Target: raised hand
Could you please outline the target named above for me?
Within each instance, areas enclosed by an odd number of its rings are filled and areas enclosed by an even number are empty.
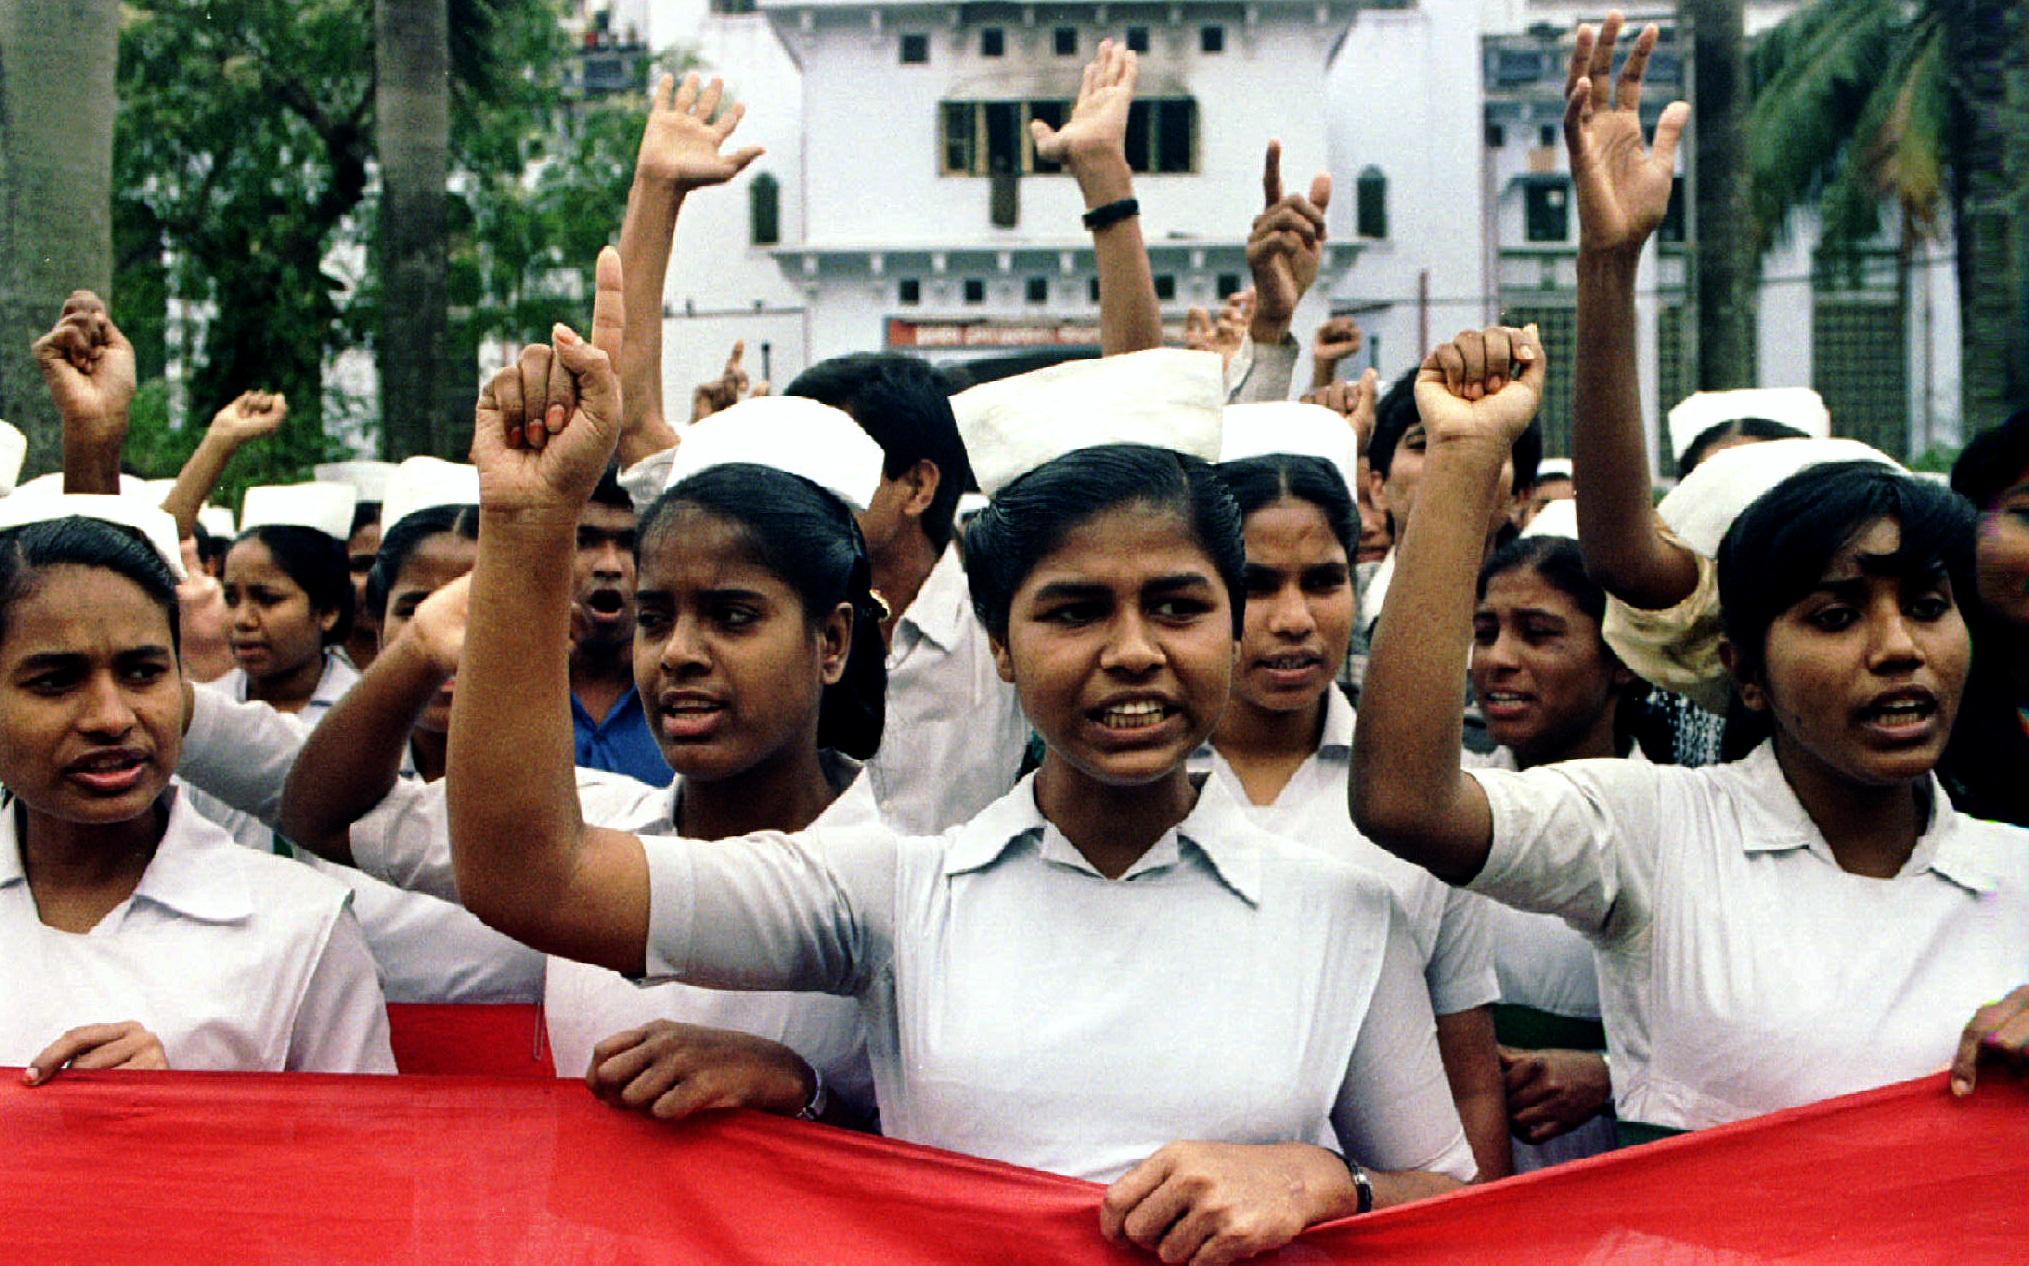
[[[411,639],[436,670],[446,678],[455,677],[461,657],[468,623],[470,600],[470,572],[456,578],[433,592],[420,603],[401,635],[405,639]]]
[[[1256,307],[1254,291],[1250,289],[1234,293],[1225,300],[1211,332],[1212,349],[1229,360],[1237,353],[1249,329]]]
[[[215,415],[210,425],[211,433],[236,446],[273,434],[282,424],[288,413],[286,398],[282,393],[244,392]]]
[[[1080,90],[1069,119],[1059,130],[1038,119],[1031,122],[1032,140],[1037,157],[1076,169],[1097,159],[1116,157],[1125,165],[1125,141],[1128,119],[1138,77],[1137,55],[1123,44],[1105,38],[1084,71]]]
[[[658,82],[637,156],[636,177],[665,183],[682,192],[728,182],[764,153],[760,147],[748,147],[729,152],[721,151],[744,115],[744,104],[734,103],[719,113],[724,96],[724,83],[716,77],[700,88],[700,76],[690,72],[678,86],[673,76],[663,75]]]
[[[661,1021],[613,1035],[596,1045],[585,1079],[596,1096],[609,1103],[666,1120],[679,1120],[701,1110],[746,1107],[783,1115],[799,1115],[810,1103],[816,1087],[815,1073],[799,1055],[780,1043],[743,1033]]]
[[[1330,175],[1320,172],[1312,181],[1308,197],[1284,194],[1280,169],[1281,149],[1279,141],[1268,142],[1263,179],[1265,209],[1253,222],[1245,252],[1255,284],[1256,304],[1251,323],[1256,341],[1278,341],[1286,334],[1298,304],[1313,284],[1319,270],[1326,231],[1325,214],[1331,194]]]
[[[1415,384],[1415,403],[1432,447],[1449,440],[1484,438],[1507,446],[1527,428],[1541,406],[1547,363],[1535,324],[1520,330],[1504,327],[1462,331],[1455,339],[1434,349],[1422,365]]]
[[[1183,338],[1185,349],[1199,351],[1211,351],[1218,350],[1215,343],[1213,319],[1207,309],[1201,306],[1192,306],[1187,312]]]
[[[1658,120],[1652,148],[1645,145],[1639,110],[1643,76],[1659,35],[1654,24],[1642,29],[1615,85],[1611,77],[1614,50],[1624,19],[1618,10],[1609,12],[1596,36],[1590,25],[1579,26],[1567,77],[1564,128],[1580,221],[1581,251],[1637,253],[1667,213],[1679,140],[1691,112],[1686,102],[1671,102]]]
[[[81,1070],[124,1069],[165,1069],[169,1067],[165,1051],[159,1039],[137,1021],[80,1026],[65,1033],[31,1060],[24,1073],[24,1084],[31,1086],[42,1085],[66,1067]]]
[[[1301,397],[1303,402],[1321,405],[1341,414],[1354,429],[1357,441],[1357,451],[1364,456],[1376,423],[1378,383],[1378,371],[1370,366],[1356,382],[1334,381]]]
[[[1357,355],[1364,344],[1364,333],[1354,318],[1348,315],[1332,316],[1318,326],[1313,339],[1314,386],[1323,387],[1334,378],[1339,364]]]
[[[68,428],[83,428],[97,436],[115,431],[124,439],[128,408],[136,388],[135,356],[131,344],[112,322],[103,302],[92,291],[78,290],[67,299],[55,327],[32,344],[32,351],[59,413]]]
[[[693,390],[692,422],[729,408],[748,395],[749,378],[742,364],[744,353],[744,340],[736,341],[720,377],[697,385]],[[766,384],[762,388],[753,394],[765,394]]]
[[[517,364],[500,370],[484,387],[477,403],[471,456],[480,473],[482,509],[553,515],[575,519],[613,455],[621,429],[621,391],[615,367],[624,333],[622,271],[618,253],[608,246],[597,257],[592,339],[588,342],[561,324],[554,327],[551,346],[531,345]]]

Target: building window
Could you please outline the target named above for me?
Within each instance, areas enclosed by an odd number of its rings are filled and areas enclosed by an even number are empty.
[[[1694,391],[1695,368],[1689,355],[1688,322],[1691,314],[1683,302],[1667,302],[1659,306],[1657,324],[1658,400],[1663,410],[1667,411]]]
[[[986,27],[980,31],[980,52],[982,57],[991,58],[1001,58],[1005,52],[1005,34],[1003,29],[998,27]]]
[[[1355,189],[1356,235],[1363,238],[1386,239],[1388,235],[1387,203],[1387,180],[1380,168],[1370,165],[1363,169],[1356,180]]]
[[[1174,301],[1177,290],[1176,277],[1171,274],[1159,274],[1154,277],[1154,287],[1156,295],[1159,301],[1166,302]]]
[[[1200,29],[1200,49],[1203,54],[1219,54],[1225,52],[1225,27],[1216,25],[1207,25]]]
[[[1539,145],[1543,148],[1554,148],[1557,143],[1557,129],[1555,125],[1544,125],[1539,128]]]
[[[1686,241],[1685,180],[1680,176],[1673,178],[1671,193],[1664,217],[1659,227],[1657,235],[1660,242],[1682,244]]]
[[[1078,52],[1078,41],[1075,27],[1056,27],[1053,32],[1053,50],[1056,55],[1061,57],[1076,56]]]
[[[1825,268],[1822,258],[1813,282],[1811,384],[1823,397],[1841,435],[1863,441],[1892,456],[1909,451],[1909,360],[1904,308],[1894,288],[1894,254],[1866,255],[1860,265],[1838,272]]]
[[[1554,182],[1538,182],[1527,185],[1524,190],[1525,240],[1534,243],[1564,243],[1569,238],[1569,190],[1562,180]]]
[[[709,7],[712,13],[729,15],[750,14],[756,11],[755,0],[711,0]]]
[[[770,246],[780,243],[780,193],[778,180],[766,172],[755,175],[749,186],[750,212],[750,229],[752,244],[756,246]]]
[[[1048,283],[1046,278],[1040,277],[1031,277],[1026,280],[1025,287],[1025,299],[1027,303],[1034,305],[1040,305],[1048,303]]]
[[[1505,132],[1503,126],[1498,124],[1488,124],[1485,131],[1485,143],[1488,148],[1497,150],[1503,148],[1506,142]]]
[[[1242,290],[1242,280],[1239,274],[1226,273],[1217,275],[1215,284],[1216,296],[1222,301]]]
[[[945,102],[941,106],[943,172],[947,175],[1058,174],[1063,167],[1035,156],[1029,123],[1038,120],[1059,128],[1069,119],[1072,103],[1061,99],[1046,100]],[[1198,114],[1196,101],[1186,98],[1137,99],[1130,108],[1125,149],[1132,169],[1138,173],[1178,174],[1196,171]]]
[[[1095,304],[1099,302],[1100,296],[1100,286],[1098,278],[1094,276],[1088,280],[1088,301]]]
[[[1548,369],[1542,405],[1538,417],[1541,425],[1544,455],[1562,456],[1570,454],[1571,400],[1571,368],[1575,361],[1576,335],[1576,310],[1574,306],[1514,306],[1505,312],[1504,321],[1518,328],[1531,323],[1537,324],[1548,362]]]
[[[902,34],[900,41],[900,62],[906,65],[918,65],[927,64],[929,60],[929,38],[927,34],[918,33]]]
[[[914,306],[921,303],[921,283],[919,279],[911,278],[905,278],[898,281],[897,294],[899,303],[906,306]]]
[[[963,285],[963,299],[966,304],[971,305],[983,304],[986,297],[986,286],[984,280],[975,278],[964,280]]]
[[[1126,43],[1129,50],[1139,54],[1146,54],[1149,49],[1149,27],[1128,27],[1126,33]]]

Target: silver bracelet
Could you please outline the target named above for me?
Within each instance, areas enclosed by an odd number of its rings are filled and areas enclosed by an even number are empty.
[[[821,1071],[812,1064],[813,1088],[809,1101],[795,1115],[795,1119],[807,1121],[819,1121],[828,1107],[828,1090]]]

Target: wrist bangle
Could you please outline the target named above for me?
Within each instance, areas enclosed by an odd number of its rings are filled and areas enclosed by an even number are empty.
[[[795,1119],[806,1121],[818,1121],[828,1107],[828,1090],[820,1070],[812,1064],[813,1088],[809,1101],[795,1114]]]
[[[1129,197],[1099,206],[1084,213],[1082,220],[1085,227],[1090,231],[1097,232],[1139,214],[1138,199]]]
[[[1375,1201],[1374,1189],[1370,1176],[1363,1166],[1342,1153],[1332,1152],[1345,1166],[1356,1190],[1356,1215],[1368,1214],[1373,1210]]]

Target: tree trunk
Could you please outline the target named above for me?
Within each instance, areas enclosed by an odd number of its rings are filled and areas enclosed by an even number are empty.
[[[2020,135],[2011,140],[2008,77],[2029,75],[2025,22],[2006,0],[1946,0],[1945,7],[1947,50],[1956,88],[1953,126],[1956,257],[1961,319],[1961,433],[1968,438],[2029,403],[2029,311],[2025,311],[2023,241],[2015,218],[2021,214],[2025,166],[2019,154]]]
[[[0,416],[20,426],[30,441],[27,474],[60,466],[60,435],[56,416],[28,349],[31,342],[51,326],[71,290],[89,287],[110,300],[112,151],[120,5],[114,0],[0,0]]]
[[[395,459],[419,453],[461,457],[469,445],[469,418],[459,420],[446,411],[448,355],[447,311],[448,241],[446,220],[449,122],[448,39],[446,0],[376,0],[377,130],[383,197],[379,228],[382,258],[381,336],[378,350],[384,454]]]
[[[1681,20],[1690,27],[1693,76],[1690,95],[1693,110],[1691,162],[1695,240],[1693,259],[1697,317],[1697,384],[1703,390],[1753,386],[1757,250],[1748,207],[1748,167],[1746,151],[1747,78],[1742,0],[1681,0]]]

